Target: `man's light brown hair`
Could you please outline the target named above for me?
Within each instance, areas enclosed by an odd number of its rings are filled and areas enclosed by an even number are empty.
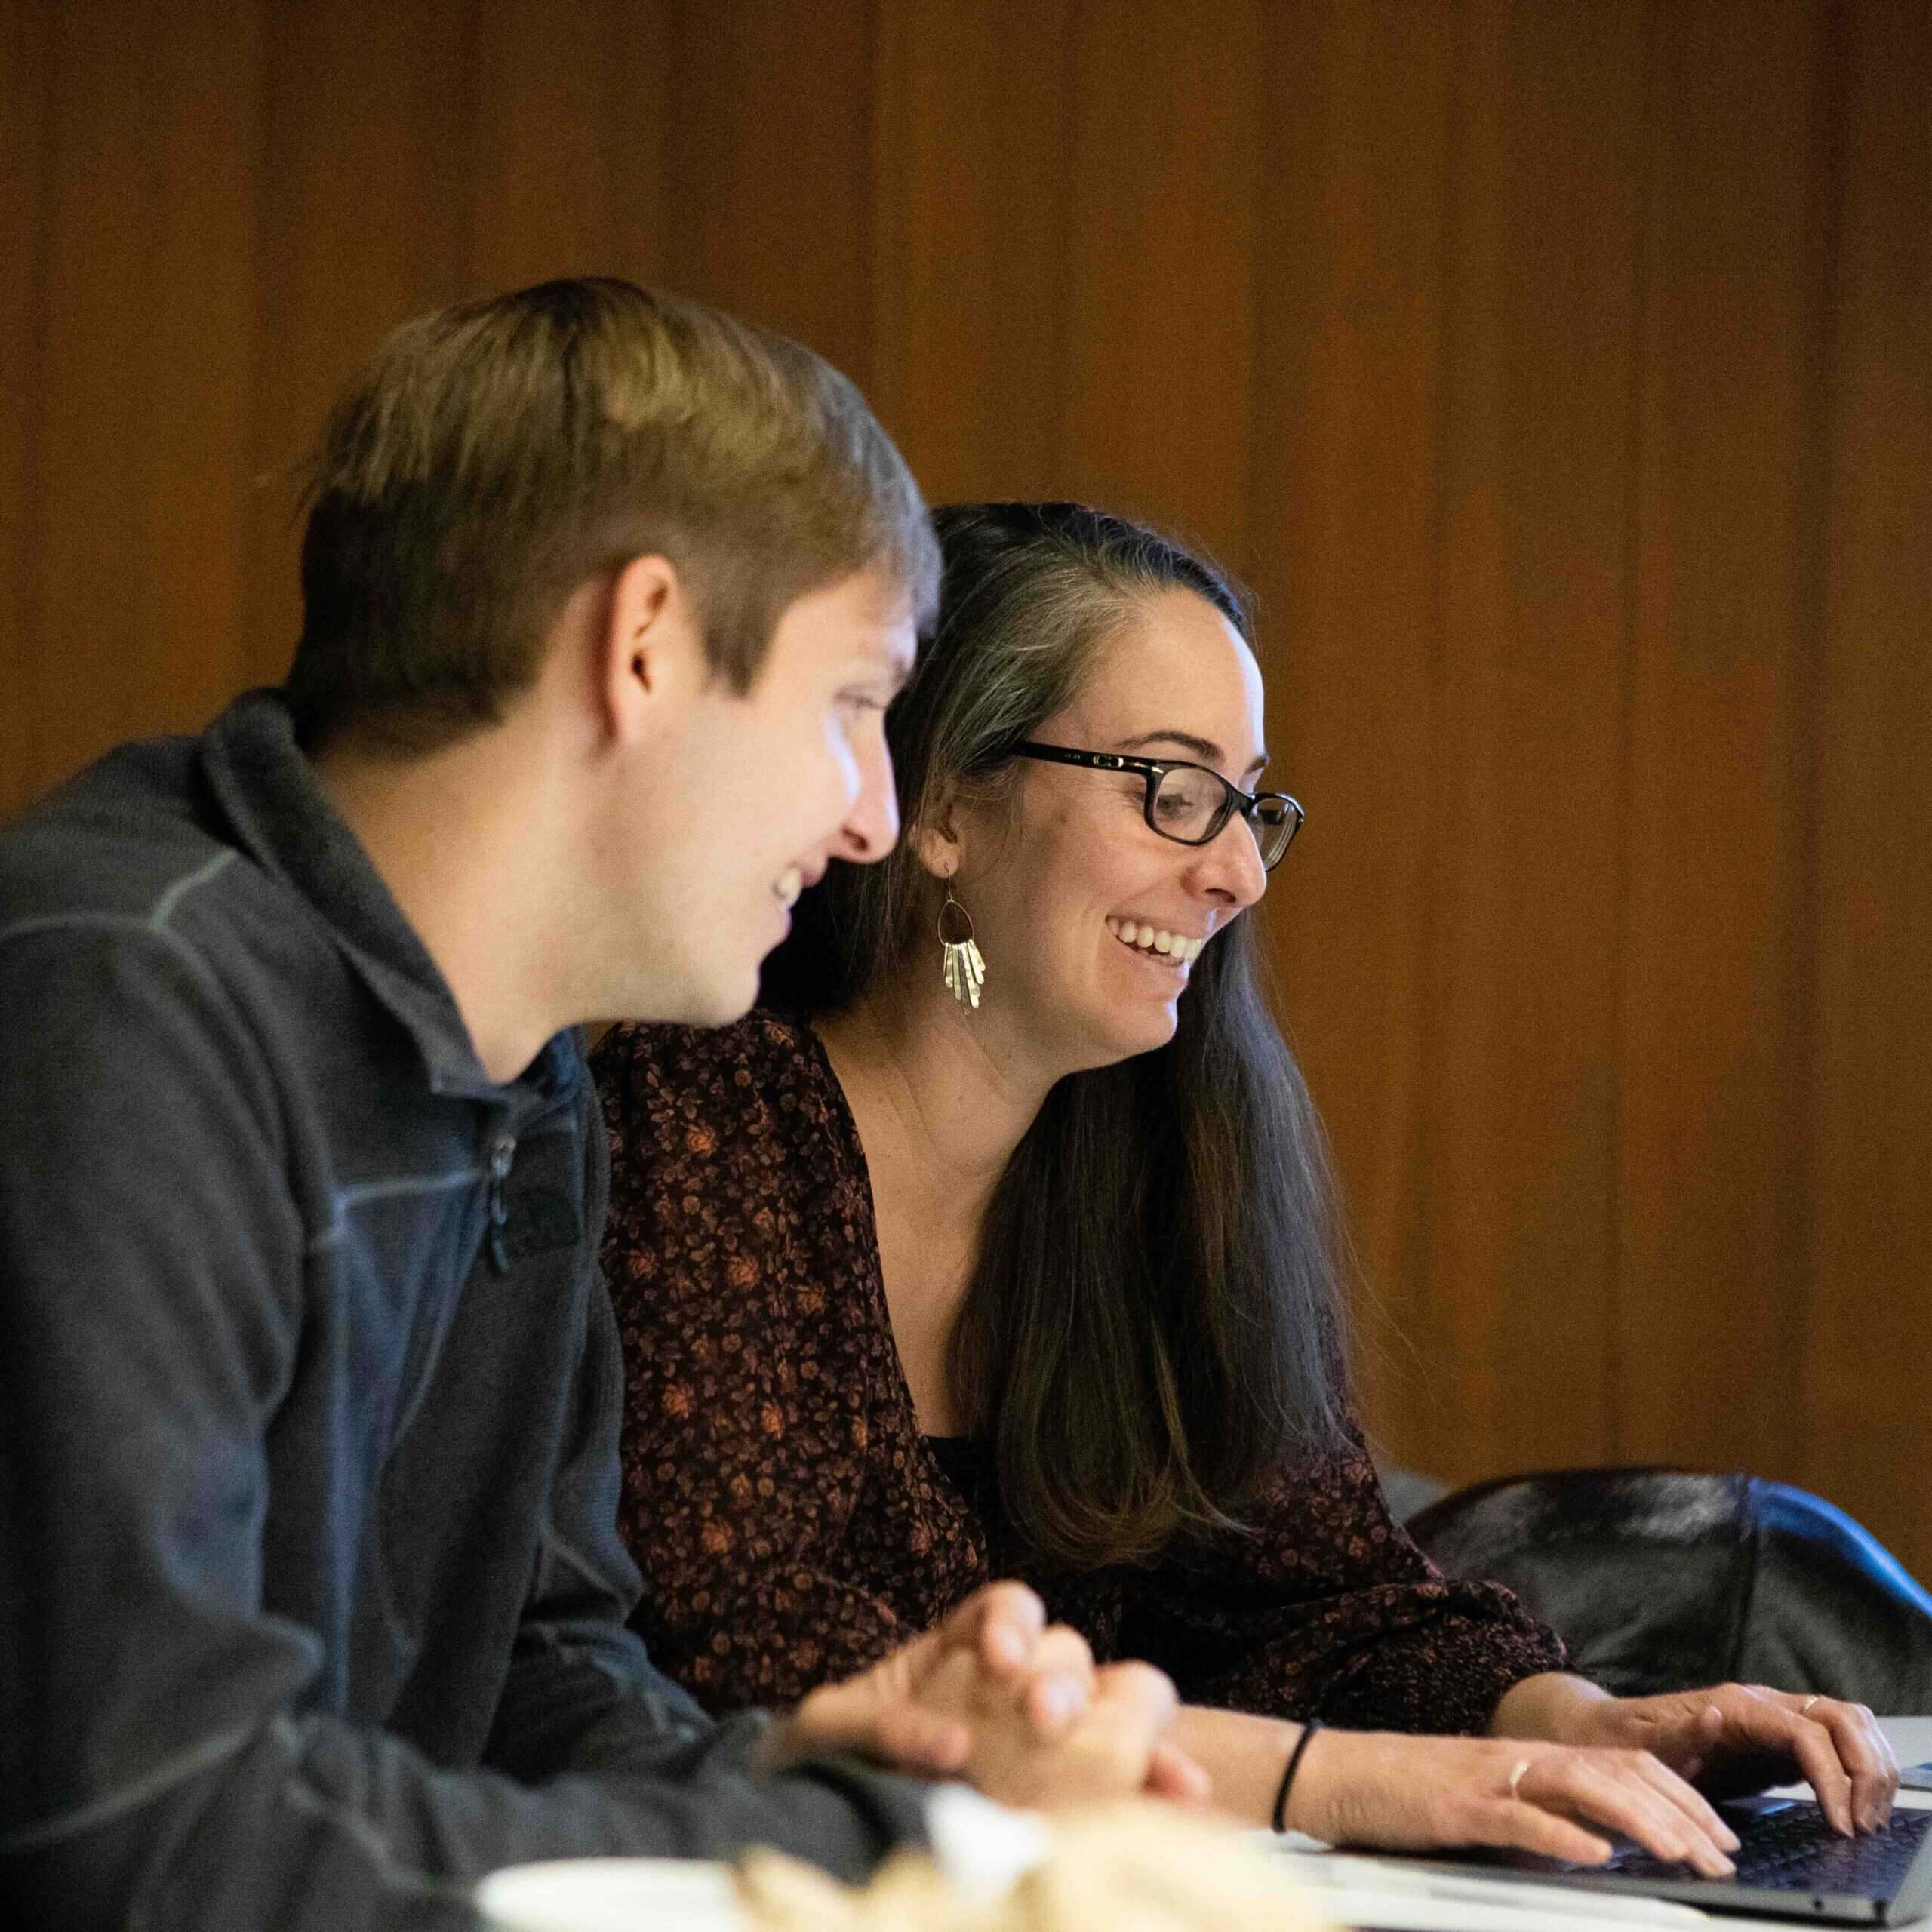
[[[492,722],[538,673],[543,642],[567,598],[586,582],[646,555],[662,555],[675,567],[696,603],[712,670],[741,693],[755,681],[779,619],[795,600],[862,568],[878,568],[904,588],[922,630],[936,602],[939,558],[920,494],[903,459],[852,383],[803,346],[694,301],[611,278],[553,282],[438,312],[398,328],[328,418],[310,466],[302,565],[305,621],[286,686],[303,742],[312,745],[349,726],[368,726],[403,749],[432,749]]]

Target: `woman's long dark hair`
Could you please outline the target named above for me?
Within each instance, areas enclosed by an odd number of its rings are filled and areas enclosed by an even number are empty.
[[[958,1412],[993,1458],[1002,1508],[1028,1546],[1048,1564],[1075,1568],[1149,1560],[1183,1529],[1235,1523],[1259,1482],[1287,1463],[1336,1452],[1347,1442],[1349,1404],[1331,1187],[1321,1132],[1303,1081],[1260,988],[1254,921],[1243,918],[1214,940],[1194,967],[1174,1040],[1158,1051],[1060,1080],[1020,1143],[989,1203],[976,1269],[949,1346],[949,1373]],[[1192,589],[1251,637],[1246,601],[1212,566],[1152,531],[1075,504],[952,506],[935,513],[944,561],[938,629],[887,720],[904,824],[948,795],[997,801],[1017,780],[1008,749],[1070,701],[1114,635],[1163,589]],[[836,1012],[925,961],[938,892],[906,841],[877,866],[838,866],[800,903],[792,935],[767,964],[766,1002],[798,1012]]]

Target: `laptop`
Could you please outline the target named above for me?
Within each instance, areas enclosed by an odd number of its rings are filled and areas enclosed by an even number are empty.
[[[1580,1865],[1527,1853],[1475,1850],[1419,1860],[1435,1869],[1478,1870],[1487,1877],[1527,1880],[1681,1901],[1704,1910],[1801,1918],[1820,1924],[1898,1925],[1914,1920],[1932,1909],[1932,1808],[1896,1808],[1884,1831],[1847,1840],[1837,1834],[1815,1803],[1801,1798],[1765,1795],[1725,1801],[1715,1807],[1740,1840],[1734,1877],[1708,1879],[1622,1841],[1606,1866]]]

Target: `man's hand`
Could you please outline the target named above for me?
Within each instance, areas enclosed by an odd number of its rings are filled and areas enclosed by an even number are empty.
[[[971,1726],[955,1710],[926,1702],[928,1687],[961,1654],[1029,1712],[1047,1730],[1069,1718],[1086,1694],[1088,1672],[1039,1668],[1038,1660],[1045,1623],[1043,1604],[1025,1586],[1002,1583],[982,1588],[941,1623],[854,1678],[817,1689],[766,1733],[757,1761],[759,1770],[773,1770],[811,1756],[852,1751],[905,1769],[943,1776],[956,1774],[964,1765],[974,1744]]]
[[[1727,1684],[1709,1689],[1640,1698],[1614,1698],[1577,1678],[1553,1675],[1527,1680],[1507,1694],[1498,1706],[1491,1730],[1504,1734],[1648,1751],[1680,1776],[1719,1792],[1753,1790],[1797,1774],[1810,1783],[1826,1818],[1845,1835],[1881,1829],[1890,1817],[1898,1780],[1897,1761],[1870,1711],[1862,1705],[1758,1686]]]
[[[852,1751],[915,1773],[965,1777],[991,1796],[1018,1805],[1063,1804],[1144,1792],[1192,1802],[1206,1796],[1207,1778],[1185,1754],[1161,1740],[1177,1702],[1171,1684],[1150,1666],[1121,1664],[1096,1670],[1084,1641],[1063,1626],[1048,1629],[1040,1600],[1022,1585],[1003,1583],[979,1590],[943,1623],[854,1678],[816,1690],[765,1734],[758,1763],[769,1771],[814,1755]]]
[[[974,1667],[971,1658],[956,1654],[929,1684],[925,1694],[931,1703],[958,1714],[974,1737],[961,1774],[987,1795],[1015,1806],[1051,1810],[1143,1793],[1195,1804],[1208,1795],[1208,1779],[1192,1758],[1166,1737],[1178,1705],[1171,1681],[1152,1666],[1132,1662],[1094,1668],[1084,1639],[1063,1626],[1042,1633],[1035,1667],[1050,1681],[1078,1681],[1081,1690],[1065,1715],[1043,1724],[1038,1712],[1017,1705],[1011,1690]]]

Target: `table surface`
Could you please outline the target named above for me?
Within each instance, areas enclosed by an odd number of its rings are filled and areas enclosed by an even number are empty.
[[[1417,1891],[1413,1866],[1405,1897],[1386,1891],[1386,1866],[1362,1854],[1318,1851],[1291,1860],[1309,1876],[1311,1865],[1332,1882],[1313,1884],[1310,1903],[1333,1922],[1392,1926],[1412,1932],[1746,1932],[1753,1927],[1787,1932],[1801,1921],[1762,1920],[1561,1887],[1483,1881],[1473,1872],[1459,1897]],[[479,1891],[483,1903],[500,1915],[489,1921],[500,1927],[570,1924],[575,1932],[601,1927],[628,1932],[642,1924],[704,1929],[704,1932],[743,1932],[724,1866],[678,1861],[617,1859],[562,1861],[497,1873]],[[1932,1718],[1881,1720],[1902,1764],[1932,1759]],[[1900,1793],[1900,1803],[1932,1807],[1932,1793]]]

